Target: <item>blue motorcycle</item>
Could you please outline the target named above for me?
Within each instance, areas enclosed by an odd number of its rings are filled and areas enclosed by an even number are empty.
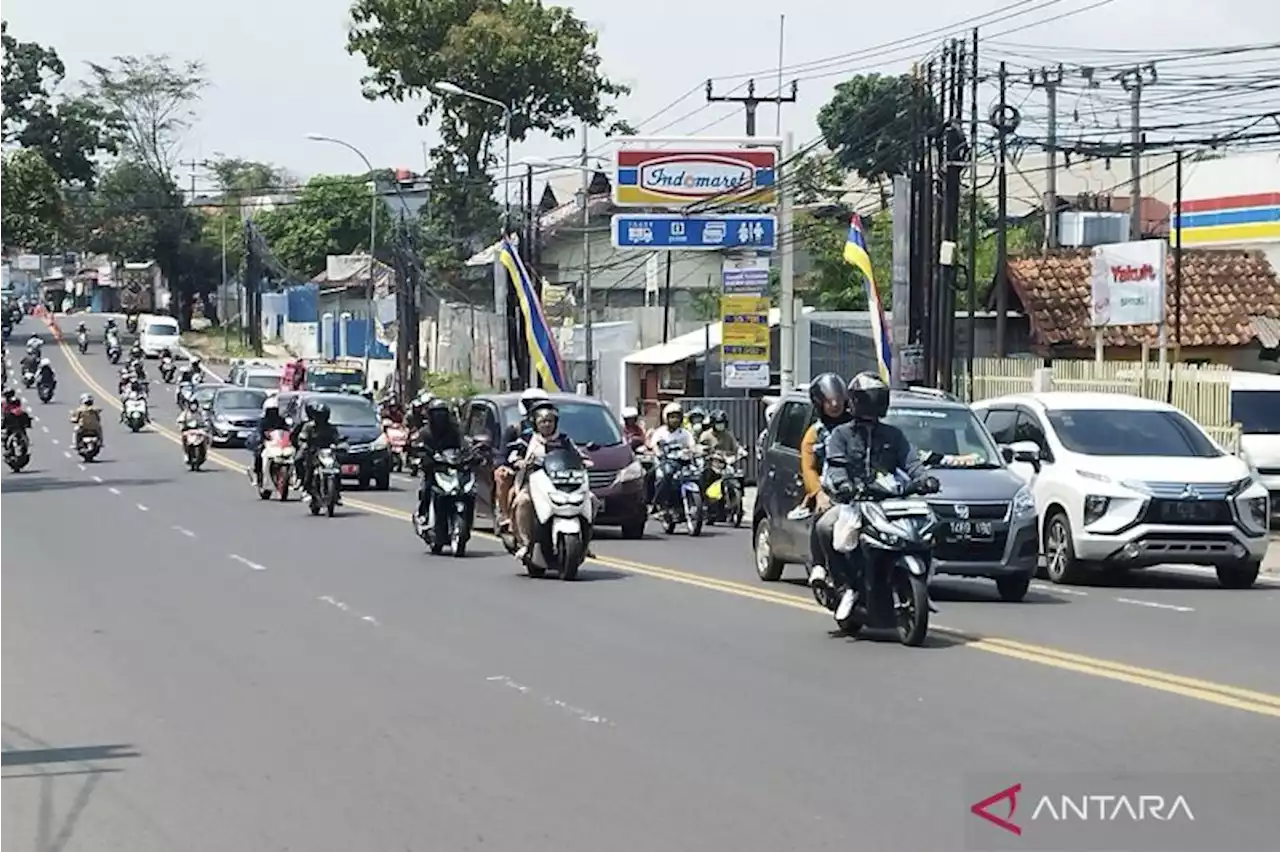
[[[665,442],[659,446],[657,464],[660,472],[658,508],[665,532],[670,535],[681,522],[686,526],[689,535],[697,537],[701,534],[705,518],[705,510],[701,485],[703,477],[703,460],[701,456],[676,442]]]

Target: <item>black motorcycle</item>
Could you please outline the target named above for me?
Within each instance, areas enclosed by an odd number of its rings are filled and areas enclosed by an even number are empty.
[[[340,485],[340,467],[337,457],[337,449],[344,445],[333,448],[321,448],[315,451],[309,483],[306,488],[309,498],[308,506],[312,516],[319,515],[323,509],[329,518],[334,516],[338,500]]]
[[[56,386],[56,380],[52,374],[47,374],[39,379],[36,385],[37,395],[40,401],[47,404],[52,400]]]
[[[695,537],[701,534],[705,518],[705,510],[701,484],[703,476],[704,464],[701,456],[676,442],[665,442],[659,446],[657,464],[662,469],[659,484],[666,483],[659,491],[665,492],[665,497],[656,500],[656,507],[661,517],[665,533],[671,535],[679,524],[684,523],[689,534]]]
[[[30,462],[30,450],[29,439],[24,430],[15,430],[5,433],[3,453],[5,462],[15,473],[20,471]]]
[[[110,363],[114,365],[119,363],[122,355],[122,349],[117,339],[113,336],[108,338],[105,347],[107,357]]]
[[[460,558],[465,555],[474,522],[477,456],[470,449],[447,449],[433,456],[432,481],[425,486],[429,489],[428,515],[424,522],[415,512],[413,519],[415,533],[427,544],[433,555],[440,555],[448,545],[454,557]]]
[[[176,370],[176,366],[172,357],[167,355],[162,358],[159,367],[159,371],[161,375],[163,382],[167,384],[172,384]]]

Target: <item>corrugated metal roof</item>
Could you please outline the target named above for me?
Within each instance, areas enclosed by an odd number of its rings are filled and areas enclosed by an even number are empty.
[[[721,322],[715,322],[706,327],[692,331],[674,338],[665,343],[649,347],[624,357],[623,363],[653,366],[658,365],[669,365],[705,354],[708,350],[716,348],[721,342]],[[780,321],[780,309],[771,308],[768,320],[771,328],[778,325]]]
[[[1262,316],[1255,316],[1250,318],[1251,327],[1255,334],[1257,339],[1263,348],[1270,349],[1280,348],[1280,319]]]

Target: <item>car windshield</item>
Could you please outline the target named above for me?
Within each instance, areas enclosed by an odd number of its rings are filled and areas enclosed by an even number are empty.
[[[217,395],[215,403],[219,409],[234,409],[238,410],[249,409],[260,409],[266,397],[266,393],[250,390],[224,390]]]
[[[148,325],[145,331],[148,335],[157,336],[177,336],[178,330],[176,326],[156,323]]]
[[[245,379],[245,385],[250,388],[267,389],[272,389],[280,387],[280,379],[279,375],[272,373],[258,373],[256,374],[248,374]]]
[[[1241,424],[1243,434],[1264,435],[1273,435],[1280,434],[1280,389],[1276,390],[1255,390],[1233,391],[1231,395],[1232,420]]]
[[[1074,453],[1097,456],[1161,456],[1187,458],[1212,458],[1223,454],[1185,415],[1177,411],[1109,409],[1072,409],[1068,410],[1052,410],[1047,413],[1048,419],[1064,447]]]
[[[317,391],[338,390],[346,388],[364,388],[364,377],[361,370],[338,370],[308,369],[306,376],[306,384],[308,389]]]
[[[611,411],[605,406],[598,403],[563,401],[555,401],[559,414],[559,429],[566,434],[578,445],[595,444],[601,446],[615,446],[623,442],[620,428]],[[519,409],[514,406],[508,409],[505,416],[508,424],[519,422]]]
[[[947,457],[943,462],[947,466],[979,467],[990,468],[1003,466],[997,447],[969,409],[958,407],[933,407],[919,406],[893,406],[883,420],[902,430],[914,448],[922,453],[937,453]]]
[[[204,387],[197,387],[194,396],[198,403],[202,405],[207,402],[211,401],[221,388],[214,386],[206,386]]]
[[[354,397],[337,399],[325,399],[324,403],[330,408],[330,422],[336,426],[361,427],[378,425],[377,413],[372,403],[360,397]]]

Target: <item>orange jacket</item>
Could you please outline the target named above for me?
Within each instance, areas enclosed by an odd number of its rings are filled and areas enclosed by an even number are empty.
[[[801,476],[805,493],[804,498],[804,503],[810,503],[815,500],[821,489],[821,474],[815,445],[817,441],[821,423],[816,421],[805,432],[800,447],[800,466]]]

